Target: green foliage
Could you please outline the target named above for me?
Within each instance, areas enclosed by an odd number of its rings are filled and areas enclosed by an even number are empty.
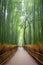
[[[21,41],[23,43],[27,44],[30,43],[28,44],[35,43],[33,44],[40,42],[38,41],[43,41],[43,0],[36,0],[38,1],[34,0],[0,0],[0,42],[3,43],[8,43],[17,44]],[[21,35],[23,36],[20,38],[23,38],[23,40],[18,41],[20,37],[20,33],[23,33]]]

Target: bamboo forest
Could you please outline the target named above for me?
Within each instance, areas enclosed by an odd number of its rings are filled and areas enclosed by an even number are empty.
[[[0,0],[0,65],[43,65],[43,0]]]

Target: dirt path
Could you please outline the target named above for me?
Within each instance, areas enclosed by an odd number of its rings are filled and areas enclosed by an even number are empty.
[[[20,47],[19,47],[17,51],[11,59],[5,64],[3,65],[38,65],[35,61],[27,52],[24,48]]]

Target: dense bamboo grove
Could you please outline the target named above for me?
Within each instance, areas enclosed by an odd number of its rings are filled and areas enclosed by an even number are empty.
[[[36,0],[38,1],[34,0],[0,0],[0,43],[6,43],[11,44],[9,43],[14,44],[23,44],[21,43],[28,44],[37,44],[39,42],[43,41],[43,0]]]

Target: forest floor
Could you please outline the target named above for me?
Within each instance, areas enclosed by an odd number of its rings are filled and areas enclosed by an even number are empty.
[[[28,55],[28,52],[22,47],[18,47],[18,50],[16,52],[9,61],[8,61],[3,65],[39,65],[37,63],[29,53]]]

